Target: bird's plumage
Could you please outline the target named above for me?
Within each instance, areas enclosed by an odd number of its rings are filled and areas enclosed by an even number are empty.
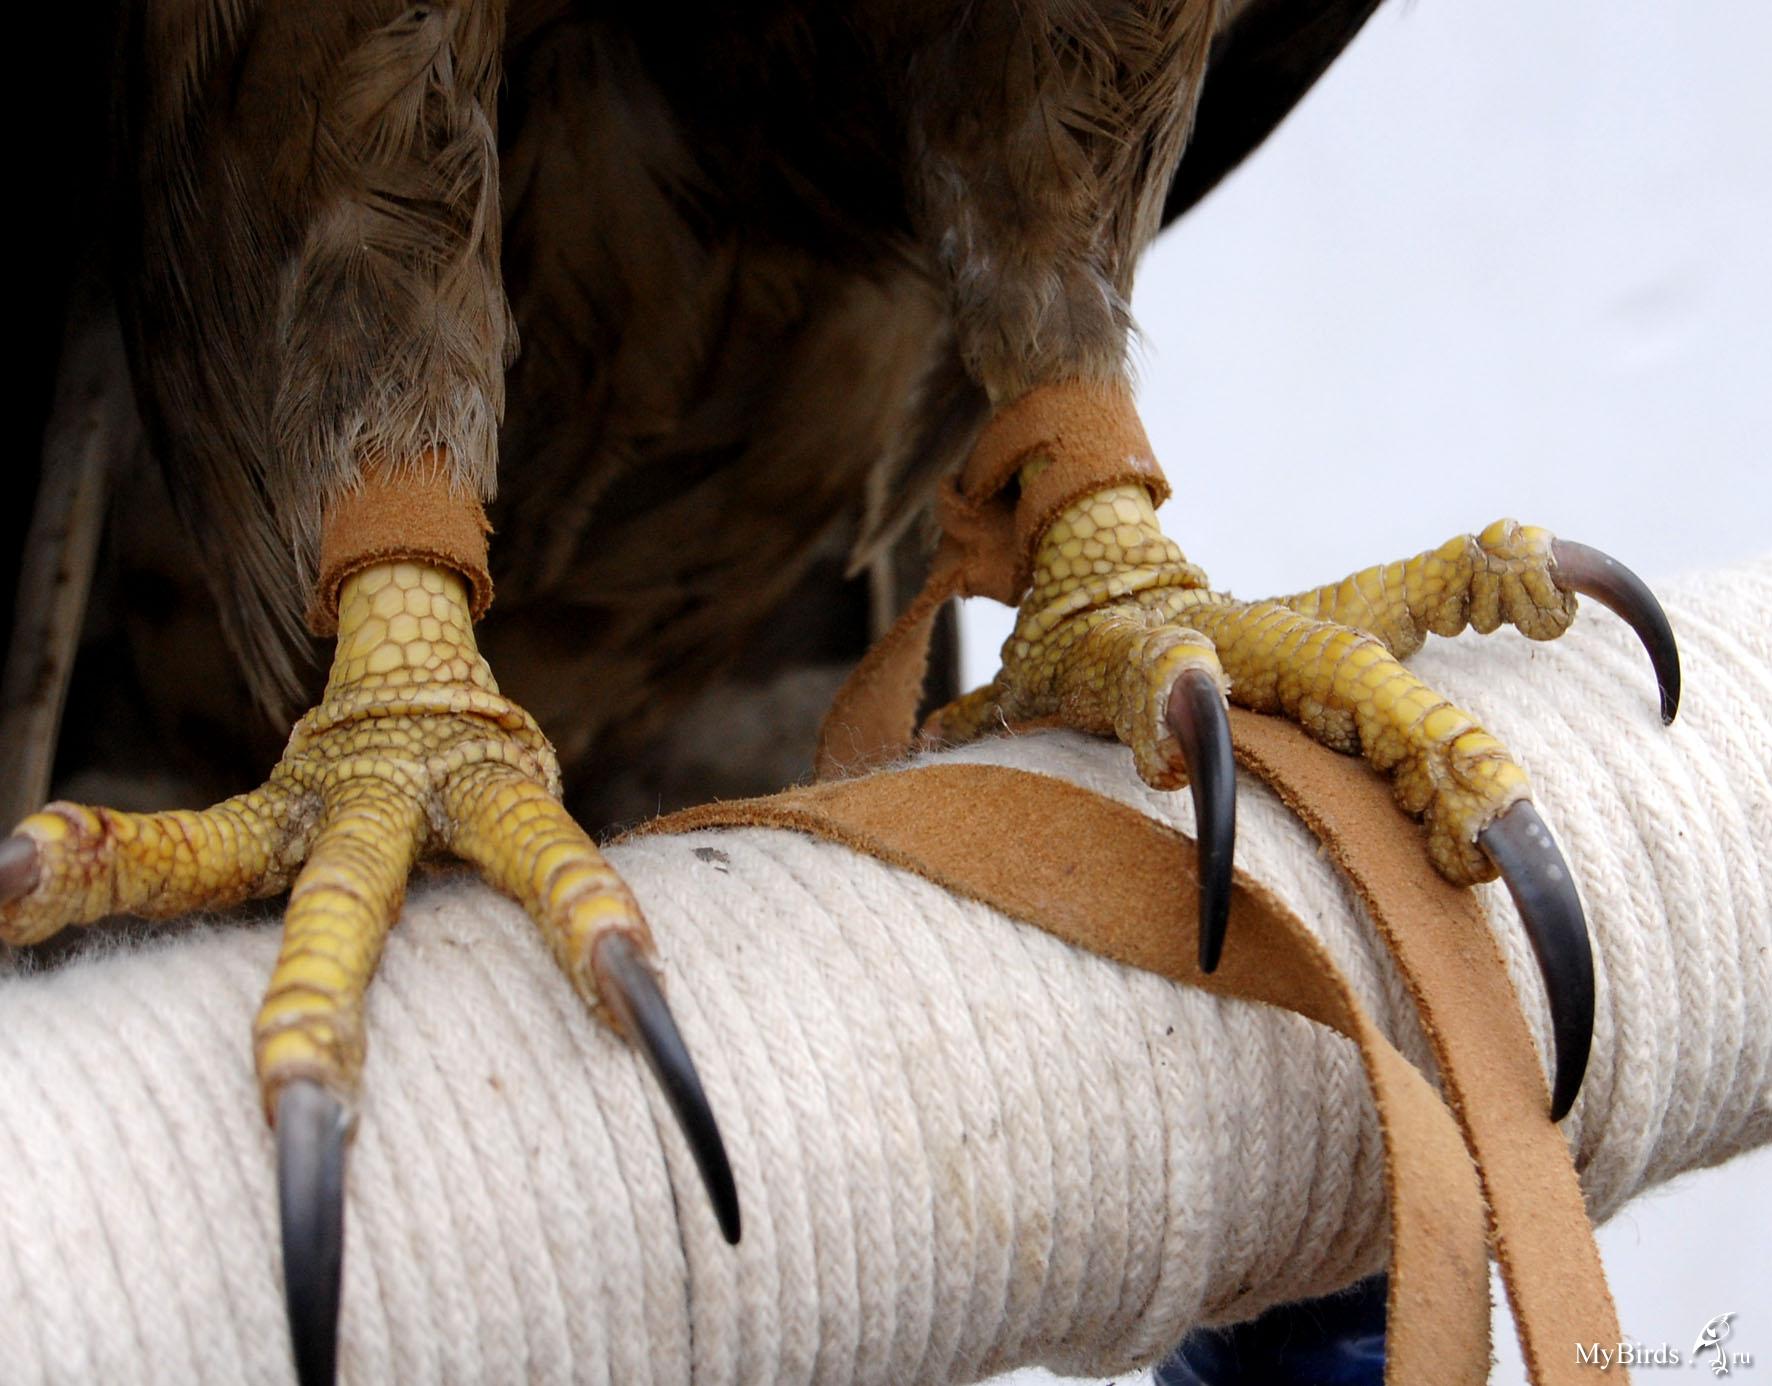
[[[917,655],[939,601],[982,591],[1020,604],[998,676],[924,722],[948,740],[1035,718],[1121,739],[1151,789],[1192,785],[1198,817],[1201,967],[1215,966],[1230,915],[1236,788],[1227,701],[1293,718],[1324,744],[1364,755],[1426,826],[1430,859],[1455,884],[1506,877],[1538,953],[1556,1029],[1551,1120],[1571,1110],[1585,1067],[1596,1005],[1590,945],[1567,866],[1531,804],[1527,774],[1483,727],[1400,665],[1425,635],[1511,624],[1535,639],[1562,633],[1582,591],[1618,607],[1650,649],[1669,721],[1678,703],[1678,648],[1652,593],[1612,559],[1511,520],[1305,594],[1249,603],[1216,591],[1156,522],[1163,484],[1126,383],[1133,272],[1164,217],[1196,202],[1278,122],[1367,18],[1373,0],[874,0],[646,10],[572,1],[121,0],[109,228],[115,315],[84,279],[45,457],[82,462],[36,487],[30,601],[12,640],[0,717],[0,773],[21,764],[19,741],[49,736],[97,524],[93,490],[113,469],[117,496],[106,577],[88,611],[87,687],[173,725],[166,745],[214,768],[241,743],[239,706],[301,695],[304,610],[337,635],[329,679],[262,785],[195,814],[51,803],[0,843],[0,937],[26,945],[118,910],[171,916],[289,890],[280,957],[252,1031],[261,1098],[277,1124],[285,1278],[299,1375],[322,1383],[335,1369],[345,1149],[365,1051],[365,996],[411,869],[423,853],[453,853],[525,907],[581,996],[641,1049],[670,1100],[728,1240],[741,1235],[734,1166],[663,992],[640,906],[561,800],[563,769],[604,794],[572,804],[592,824],[788,779],[835,682],[915,581],[916,519],[936,483],[970,455],[926,592],[837,699],[829,724],[859,747],[903,750],[913,724]],[[195,568],[205,571],[227,640],[177,617]],[[102,405],[131,388],[165,490],[129,454],[133,419]],[[488,621],[483,510],[495,492],[497,606]],[[122,678],[91,675],[106,635]],[[170,496],[187,538],[155,511]],[[115,731],[91,706],[76,727]]]
[[[1062,0],[1027,6],[891,4],[654,12],[569,3],[289,6],[262,0],[193,0],[119,7],[109,238],[137,401],[189,542],[169,537],[152,478],[124,476],[98,597],[144,658],[107,646],[102,659],[143,686],[124,701],[208,752],[216,773],[191,793],[210,794],[250,772],[276,737],[243,700],[290,709],[317,676],[300,626],[323,508],[370,458],[443,446],[464,486],[491,496],[498,598],[483,639],[508,689],[540,715],[573,768],[599,747],[666,759],[694,700],[754,698],[809,728],[835,677],[915,582],[932,484],[963,456],[989,405],[1041,372],[1111,373],[1124,355],[1132,268],[1159,224],[1202,80],[1256,29],[1267,65],[1288,19],[1320,50],[1346,41],[1343,5]],[[1284,110],[1269,97],[1254,115],[1220,98],[1227,136],[1205,144],[1221,174]],[[235,661],[221,656],[191,578],[204,571]],[[155,667],[173,625],[187,633],[176,674]],[[657,775],[608,813],[642,811]],[[74,691],[89,715],[119,684]],[[1292,58],[1293,72],[1321,71],[1321,53]],[[764,629],[786,609],[793,629]]]

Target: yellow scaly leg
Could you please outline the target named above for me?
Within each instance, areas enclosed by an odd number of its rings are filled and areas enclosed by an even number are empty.
[[[424,852],[443,849],[464,857],[530,910],[580,995],[641,1049],[677,1111],[728,1240],[739,1237],[737,1195],[712,1112],[653,976],[650,937],[633,896],[558,802],[559,774],[552,747],[526,712],[502,696],[474,641],[468,596],[461,578],[445,569],[403,562],[373,565],[346,579],[340,593],[337,653],[321,703],[301,720],[265,786],[204,811],[137,815],[58,802],[25,820],[0,848],[0,939],[19,945],[120,912],[165,917],[291,889],[279,957],[252,1032],[262,1101],[278,1132],[286,1285],[299,1374],[304,1382],[332,1380],[341,1267],[344,1151],[364,1053],[364,999],[413,863]]]
[[[1130,747],[1140,777],[1157,789],[1193,782],[1199,805],[1202,779],[1230,779],[1223,756],[1202,753],[1214,738],[1200,728],[1216,711],[1204,690],[1223,689],[1240,706],[1288,715],[1329,746],[1363,755],[1391,780],[1400,805],[1427,822],[1429,855],[1442,874],[1461,885],[1504,875],[1519,902],[1546,974],[1559,1045],[1552,1109],[1559,1118],[1574,1101],[1593,1025],[1591,956],[1572,880],[1531,804],[1528,778],[1495,737],[1401,666],[1429,632],[1490,631],[1506,621],[1539,640],[1556,637],[1574,617],[1576,592],[1587,592],[1620,612],[1639,631],[1654,660],[1667,721],[1678,703],[1678,655],[1664,614],[1639,579],[1600,553],[1506,520],[1400,563],[1368,569],[1336,584],[1278,601],[1244,602],[1208,590],[1204,576],[1160,530],[1147,489],[1129,484],[1099,491],[1063,509],[1037,542],[1030,584],[995,680],[934,714],[926,730],[943,739],[961,742],[1003,723],[1053,717],[1081,731],[1115,735]],[[1198,815],[1202,839],[1231,840],[1229,789]],[[1210,970],[1219,943],[1202,927],[1202,964]],[[1228,894],[1228,849],[1220,888]]]

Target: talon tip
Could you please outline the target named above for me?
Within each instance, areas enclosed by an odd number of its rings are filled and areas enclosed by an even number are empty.
[[[349,1124],[345,1106],[315,1082],[300,1080],[289,1083],[278,1096],[275,1122],[286,1311],[298,1381],[304,1386],[330,1386],[336,1379],[338,1320],[343,1268],[345,1156]]]
[[[1681,694],[1681,667],[1677,641],[1663,607],[1646,582],[1630,568],[1599,549],[1570,540],[1555,539],[1551,550],[1557,576],[1566,588],[1599,601],[1632,628],[1649,655],[1657,683],[1662,724],[1671,726],[1677,715]]]
[[[15,834],[0,841],[0,907],[9,904],[29,893],[37,883],[38,867],[35,843],[28,837]]]
[[[605,1000],[616,1011],[620,1029],[635,1042],[669,1102],[696,1163],[722,1235],[729,1244],[736,1245],[742,1236],[738,1193],[722,1136],[689,1052],[652,971],[629,936],[611,931],[595,944],[596,966]]]
[[[1226,937],[1232,892],[1236,809],[1236,774],[1228,719],[1218,682],[1206,669],[1186,669],[1176,680],[1167,703],[1167,720],[1186,761],[1195,809],[1200,901],[1199,934],[1199,964],[1202,972],[1210,974],[1218,967]]]
[[[1478,844],[1500,873],[1510,892],[1537,957],[1551,1012],[1555,1055],[1550,1114],[1558,1122],[1571,1110],[1582,1084],[1590,1052],[1594,1020],[1595,992],[1591,942],[1572,874],[1538,812],[1529,801],[1519,801],[1478,835]]]

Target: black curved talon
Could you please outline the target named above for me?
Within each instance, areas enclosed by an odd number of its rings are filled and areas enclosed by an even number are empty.
[[[0,905],[9,904],[30,892],[36,884],[38,871],[35,843],[29,837],[13,835],[0,842]]]
[[[1670,725],[1677,714],[1681,692],[1681,670],[1677,643],[1665,612],[1652,590],[1636,573],[1601,550],[1573,541],[1555,538],[1552,543],[1553,575],[1564,588],[1591,597],[1610,609],[1635,631],[1651,659],[1659,689],[1661,720]]]
[[[1573,877],[1536,808],[1528,801],[1519,801],[1478,834],[1477,843],[1499,871],[1512,896],[1538,959],[1551,1011],[1555,1053],[1551,1117],[1556,1122],[1568,1113],[1579,1091],[1589,1058],[1594,1020],[1595,988],[1591,944]]]
[[[349,1120],[344,1106],[316,1082],[299,1080],[289,1083],[278,1097],[275,1123],[286,1308],[298,1382],[303,1386],[330,1386],[335,1381],[344,1230],[344,1173]]]
[[[605,1002],[615,1011],[619,1029],[634,1040],[672,1107],[696,1162],[722,1233],[729,1244],[737,1245],[741,1231],[739,1201],[728,1157],[715,1119],[692,1060],[651,969],[627,935],[609,931],[594,944],[594,966]]]
[[[1218,965],[1226,934],[1231,898],[1236,817],[1236,775],[1229,725],[1222,693],[1216,680],[1204,670],[1188,669],[1176,681],[1167,704],[1167,723],[1179,742],[1187,764],[1195,810],[1200,898],[1199,961],[1202,972],[1212,973]]]

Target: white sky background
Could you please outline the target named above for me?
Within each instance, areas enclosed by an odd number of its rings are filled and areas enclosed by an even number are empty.
[[[1610,550],[1651,578],[1772,552],[1772,18],[1756,0],[1390,0],[1276,137],[1150,253],[1139,280],[1141,410],[1178,499],[1164,509],[1164,527],[1219,586],[1250,597],[1299,589],[1512,515]],[[1648,1194],[1600,1233],[1626,1334],[1686,1349],[1711,1315],[1738,1309],[1737,1340],[1772,1382],[1772,1212],[1772,1151]],[[966,612],[968,682],[990,678],[1009,613],[973,601]],[[1525,1381],[1506,1316],[1497,1325],[1497,1384]]]

